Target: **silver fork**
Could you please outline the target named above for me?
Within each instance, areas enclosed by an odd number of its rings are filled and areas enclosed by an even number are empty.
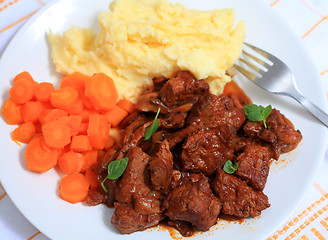
[[[325,112],[315,105],[308,100],[301,94],[296,85],[294,76],[288,66],[276,57],[269,53],[261,49],[251,45],[247,43],[244,43],[246,46],[264,57],[263,60],[255,56],[244,49],[242,55],[240,59],[240,63],[244,63],[251,69],[247,70],[236,63],[233,67],[247,78],[251,80],[259,86],[268,91],[276,94],[285,95],[293,98],[296,100],[315,117],[328,127],[328,116]],[[254,60],[254,64],[247,60],[245,60],[245,57]]]

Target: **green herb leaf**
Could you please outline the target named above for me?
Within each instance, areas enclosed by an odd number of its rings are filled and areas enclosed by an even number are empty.
[[[230,160],[229,160],[224,164],[223,169],[224,171],[229,174],[232,174],[237,171],[238,167],[238,162],[235,163],[235,164]]]
[[[158,116],[160,112],[160,106],[159,108],[156,115],[154,120],[150,127],[147,130],[145,134],[144,141],[145,139],[145,141],[150,139],[152,135],[152,134],[156,132],[159,126]]]
[[[272,106],[270,105],[264,108],[263,106],[254,104],[249,104],[245,106],[244,107],[244,112],[247,118],[251,121],[263,121],[264,127],[267,128],[266,121],[265,121],[272,111]]]
[[[115,160],[109,163],[108,166],[108,174],[106,178],[102,181],[101,185],[105,192],[107,193],[108,191],[104,185],[104,183],[107,179],[114,180],[119,178],[124,172],[128,164],[129,159],[130,158],[126,157],[119,160]]]

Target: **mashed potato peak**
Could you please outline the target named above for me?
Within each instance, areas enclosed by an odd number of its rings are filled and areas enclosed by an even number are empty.
[[[115,0],[110,6],[110,12],[104,12],[99,15],[98,22],[101,28],[100,32],[96,34],[93,30],[73,27],[61,35],[50,33],[49,38],[52,48],[52,57],[58,71],[64,74],[68,74],[77,71],[90,75],[96,72],[102,72],[108,75],[115,81],[119,95],[135,101],[145,85],[151,84],[152,77],[163,75],[169,77],[178,70],[189,70],[199,79],[207,79],[214,94],[222,93],[224,84],[231,79],[225,75],[226,70],[233,65],[234,61],[239,57],[245,34],[243,21],[235,24],[235,15],[233,9],[228,9],[208,11],[188,10],[181,4],[172,4],[165,0]]]

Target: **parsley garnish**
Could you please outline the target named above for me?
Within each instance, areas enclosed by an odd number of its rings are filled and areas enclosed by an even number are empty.
[[[270,105],[264,108],[262,105],[251,104],[247,104],[249,105],[244,106],[244,112],[247,118],[251,121],[263,121],[264,127],[267,128],[266,122],[266,118],[269,116],[272,111],[272,106]]]
[[[107,193],[108,191],[104,185],[104,183],[107,179],[114,180],[120,177],[124,172],[128,164],[129,159],[130,158],[126,157],[119,160],[115,160],[109,163],[108,166],[108,174],[106,178],[102,181],[101,185],[105,192]]]
[[[153,122],[149,128],[147,130],[145,134],[144,141],[145,139],[145,141],[150,139],[152,135],[152,134],[156,132],[159,126],[158,116],[160,112],[160,108],[159,106],[157,113]]]
[[[238,167],[238,162],[234,163],[230,160],[229,160],[224,164],[223,169],[224,171],[229,174],[232,174],[237,171]]]

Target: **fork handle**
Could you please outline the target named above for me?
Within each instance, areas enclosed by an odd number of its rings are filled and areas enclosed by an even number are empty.
[[[295,89],[290,95],[292,97],[296,100],[306,109],[314,116],[319,120],[327,127],[328,127],[328,115],[321,109],[304,97],[300,92]]]

